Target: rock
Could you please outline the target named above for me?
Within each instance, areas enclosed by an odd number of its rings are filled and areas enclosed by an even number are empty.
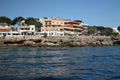
[[[58,44],[51,43],[47,42],[46,45],[51,47],[58,46]]]
[[[36,43],[32,41],[24,41],[24,45],[27,46],[36,46]]]
[[[3,45],[4,44],[4,40],[0,40],[0,45]]]

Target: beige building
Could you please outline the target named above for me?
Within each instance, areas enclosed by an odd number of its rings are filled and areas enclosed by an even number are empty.
[[[43,27],[41,27],[41,33],[47,33],[49,37],[50,36],[59,36],[74,35],[82,35],[83,31],[83,27],[85,27],[81,25],[76,22],[71,21],[70,19],[66,19],[60,20],[60,18],[58,17],[56,17],[52,19],[49,18],[39,19],[40,21],[43,25]]]
[[[69,22],[71,20],[65,20],[67,19],[63,20],[59,20],[61,19],[59,17],[55,17],[54,19],[45,18],[44,21],[44,25],[41,29],[41,31],[60,31],[60,29],[63,28],[61,27],[65,25],[65,22]]]

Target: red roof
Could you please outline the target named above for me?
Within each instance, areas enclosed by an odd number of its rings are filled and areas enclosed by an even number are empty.
[[[0,29],[0,32],[10,32],[10,30],[8,29]]]

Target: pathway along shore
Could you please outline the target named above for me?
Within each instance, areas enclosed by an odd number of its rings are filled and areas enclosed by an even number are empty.
[[[48,37],[46,38],[38,36],[23,36],[25,37],[21,36],[7,36],[5,37],[0,37],[0,46],[1,48],[5,48],[20,47],[77,47],[92,46],[103,46],[114,45],[114,41],[112,40],[110,36],[86,36],[70,37],[66,36],[60,37]]]

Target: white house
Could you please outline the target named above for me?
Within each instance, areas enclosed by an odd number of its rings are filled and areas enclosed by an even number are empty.
[[[113,28],[114,32],[116,32],[120,34],[120,33],[117,28]]]
[[[22,35],[35,35],[35,25],[28,25],[30,26],[24,25],[26,26],[18,26],[17,31]]]
[[[12,32],[11,27],[12,27],[14,26],[9,25],[6,23],[0,23],[0,36],[7,35],[5,36],[12,35]]]

